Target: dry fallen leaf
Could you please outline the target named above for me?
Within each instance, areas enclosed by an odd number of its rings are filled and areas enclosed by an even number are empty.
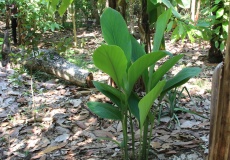
[[[40,157],[45,154],[49,153],[53,151],[61,148],[65,146],[68,142],[63,142],[63,143],[51,145],[47,147],[43,150],[39,152],[36,156],[32,157],[32,159],[36,159]]]
[[[154,149],[161,148],[161,143],[159,142],[151,142],[150,144]]]
[[[55,142],[63,142],[67,141],[70,136],[71,135],[64,133],[66,134],[59,135],[61,136],[56,137]]]
[[[197,125],[201,123],[202,122],[197,122],[186,120],[188,121],[183,122],[181,126],[181,128],[191,128],[195,125]]]
[[[113,134],[107,131],[100,130],[96,130],[92,132],[94,133],[96,137],[104,137],[113,138],[114,139],[115,138]]]

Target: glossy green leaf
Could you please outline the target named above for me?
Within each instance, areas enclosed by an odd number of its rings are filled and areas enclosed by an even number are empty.
[[[139,58],[146,54],[145,49],[144,51],[144,46],[141,46],[140,42],[139,44],[138,41],[131,35],[130,34],[131,38],[132,50],[132,57],[131,58],[132,62],[134,62]]]
[[[133,114],[135,118],[137,118],[138,121],[140,121],[139,111],[138,104],[140,100],[138,96],[134,93],[132,92],[130,96],[129,97],[128,101],[130,110],[132,114]]]
[[[110,45],[116,45],[120,47],[124,52],[128,61],[130,61],[131,57],[131,43],[130,34],[127,27],[126,23],[121,14],[117,11],[111,8],[107,8],[103,13],[100,20],[101,24],[102,33],[105,41]]]
[[[166,84],[162,92],[162,94],[166,93],[167,91],[171,89],[179,86],[185,83],[191,78],[198,75],[201,71],[201,68],[197,67],[188,67],[183,69],[178,73],[178,74],[166,82]]]
[[[60,15],[60,16],[64,16],[63,15],[69,6],[73,1],[74,0],[66,0],[62,1],[58,11]]]
[[[153,51],[156,51],[160,49],[161,44],[164,34],[166,28],[169,20],[171,16],[171,11],[170,9],[166,11],[159,16],[157,21],[156,24],[156,31],[154,37],[154,42]]]
[[[51,6],[54,11],[55,11],[59,2],[59,0],[53,0],[49,3],[51,3]]]
[[[109,85],[95,81],[93,81],[94,86],[101,92],[106,96],[114,103],[119,107],[121,107],[122,104],[120,103],[124,102],[124,94],[117,89]]]
[[[93,60],[96,67],[97,67],[109,75],[110,75],[117,85],[121,87],[122,83],[122,80],[126,71],[127,63],[127,61],[123,51],[120,47],[116,46],[108,45],[102,45],[96,49],[93,55]]]
[[[112,105],[110,104],[98,102],[88,102],[87,105],[91,111],[97,115],[102,118],[116,120],[122,120],[122,116],[120,110]]]
[[[128,76],[129,88],[129,92],[130,94],[132,90],[134,85],[137,80],[141,75],[149,66],[154,64],[155,63],[160,59],[166,56],[167,55],[166,53],[162,51],[157,51],[159,52],[153,52],[145,55],[136,60],[130,67],[128,70]]]
[[[139,109],[140,117],[140,127],[142,128],[147,116],[150,111],[150,107],[151,108],[153,103],[160,94],[161,93],[166,82],[165,81],[164,79],[163,81],[161,81],[146,95],[141,99],[138,105]]]
[[[216,15],[216,19],[217,19],[223,16],[224,12],[224,8],[221,8],[217,10]]]
[[[170,10],[171,8],[171,11],[176,18],[180,19],[182,17],[176,10],[169,0],[162,0],[162,4],[163,2]]]
[[[159,68],[153,73],[152,77],[151,88],[155,87],[156,85],[162,78],[166,73],[167,72],[184,56],[182,55],[177,55],[168,60]]]

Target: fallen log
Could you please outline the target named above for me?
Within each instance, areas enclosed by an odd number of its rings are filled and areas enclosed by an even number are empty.
[[[91,73],[87,70],[81,68],[72,63],[69,62],[58,54],[56,51],[48,49],[40,49],[37,51],[35,51],[31,54],[30,54],[29,58],[24,58],[24,60],[20,63],[26,67],[33,70],[39,70],[55,76],[82,87],[93,87],[93,82],[92,84],[93,77],[92,73]],[[2,66],[8,66],[6,65],[10,63],[10,56],[11,50],[9,38],[9,32],[6,30],[4,34],[4,40],[2,46],[1,55],[2,53]],[[21,54],[22,58],[25,54],[24,50],[19,52],[14,53],[17,54]]]
[[[68,81],[74,84],[84,87],[93,87],[92,81],[93,79],[93,75],[87,70],[81,68],[72,63],[69,62],[58,54],[56,51],[48,49],[39,49],[38,51],[34,52],[32,57],[28,58],[27,60],[23,62],[24,66],[33,70],[39,70],[49,74],[51,74],[57,77]]]

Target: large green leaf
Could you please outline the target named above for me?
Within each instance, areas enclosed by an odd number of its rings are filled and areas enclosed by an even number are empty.
[[[120,107],[123,105],[120,103],[124,102],[124,94],[117,89],[109,85],[95,81],[93,81],[94,86],[101,92],[109,98],[111,98],[109,99],[119,107]]]
[[[132,62],[134,62],[139,58],[146,54],[144,47],[145,46],[141,46],[140,42],[139,44],[138,41],[131,35],[130,34],[131,38],[132,50],[132,57],[131,58]]]
[[[64,16],[63,15],[69,6],[73,1],[74,0],[63,0],[61,3],[61,4],[58,11],[60,15],[60,16]]]
[[[131,35],[132,50],[132,54],[131,61],[134,62],[139,58],[146,54],[144,47],[145,46],[143,46],[139,43],[138,42],[131,34],[130,37]],[[142,76],[145,86],[147,85],[148,79],[148,71],[147,69],[143,71]]]
[[[88,102],[87,105],[91,111],[97,115],[102,118],[116,120],[122,120],[122,116],[120,111],[119,109],[115,107],[110,104],[98,102]]]
[[[52,0],[50,3],[51,6],[54,11],[56,11],[58,3],[59,3],[59,0]]]
[[[155,63],[160,59],[167,55],[166,53],[162,51],[157,51],[159,52],[153,52],[145,55],[136,60],[130,67],[128,70],[128,75],[129,88],[128,90],[130,94],[132,90],[134,85],[137,80],[141,75],[149,66],[154,64]]]
[[[161,93],[166,82],[165,81],[164,79],[163,81],[161,81],[146,95],[141,99],[138,105],[139,109],[140,119],[140,128],[142,128],[147,116],[150,111],[150,109],[152,105],[155,100],[160,94]]]
[[[151,80],[152,80],[151,83],[151,88],[155,87],[155,86],[161,79],[165,74],[167,72],[184,56],[182,55],[177,55],[168,60],[159,68],[153,73]]]
[[[93,55],[93,60],[96,67],[97,67],[112,77],[112,78],[119,87],[121,87],[123,77],[126,71],[127,64],[127,60],[122,49],[121,48],[117,46],[107,45],[102,45],[96,49]]]
[[[116,45],[120,47],[124,52],[126,56],[128,61],[130,61],[131,57],[131,41],[129,32],[125,21],[120,13],[115,10],[111,8],[107,8],[103,13],[100,20],[101,24],[102,33],[105,41],[110,45]]]
[[[171,11],[176,18],[180,19],[182,17],[176,10],[169,0],[162,0],[163,3],[170,9],[171,9]]]
[[[178,73],[178,74],[166,82],[166,84],[162,92],[162,94],[164,94],[169,90],[176,87],[180,86],[185,83],[191,78],[198,75],[201,71],[201,68],[197,67],[188,67],[183,69]]]
[[[138,96],[137,97],[136,93],[132,92],[130,96],[129,97],[128,101],[130,110],[131,112],[140,123],[140,121],[139,111],[138,104],[140,100]]]
[[[224,12],[224,8],[221,8],[217,10],[216,15],[216,19],[221,18],[219,17],[223,16]]]
[[[161,44],[164,34],[166,28],[169,20],[171,16],[171,11],[170,9],[166,11],[159,16],[157,21],[156,24],[156,31],[154,37],[154,42],[153,51],[156,51],[160,49]]]

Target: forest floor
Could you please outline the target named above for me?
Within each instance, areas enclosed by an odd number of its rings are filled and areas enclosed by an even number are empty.
[[[105,137],[115,139],[118,141],[122,141],[122,132],[121,123],[116,121],[104,120],[96,116],[90,112],[86,104],[89,101],[109,101],[109,99],[95,90],[76,86],[67,83],[54,77],[42,73],[36,72],[32,76],[26,72],[12,68],[5,68],[0,65],[0,159],[19,160],[39,159],[42,160],[48,159],[61,160],[67,159],[72,160],[89,159],[93,160],[110,159],[121,159],[121,151],[117,144],[110,141],[100,139],[100,137]],[[151,142],[150,155],[150,159],[203,160],[207,156],[208,150],[210,119],[211,79],[216,64],[208,64],[205,57],[208,53],[209,46],[207,42],[191,43],[186,40],[183,43],[179,41],[173,44],[168,39],[166,42],[166,49],[175,55],[183,53],[184,57],[170,72],[171,76],[175,74],[184,67],[193,66],[198,66],[203,69],[199,76],[191,79],[185,84],[192,98],[191,99],[185,94],[179,101],[180,106],[196,112],[208,118],[202,118],[192,114],[180,112],[176,114],[179,120],[179,124],[171,120],[169,116],[161,117],[159,125],[156,123]],[[93,70],[92,55],[93,51],[102,43],[101,33],[99,28],[87,30],[83,29],[78,30],[78,35],[79,49],[73,49],[72,59],[74,57],[82,67],[93,71],[94,80],[105,81],[109,78],[107,75],[97,70]],[[71,31],[65,31],[61,32],[56,32],[42,42],[39,47],[46,47],[47,42],[53,43],[62,37],[71,36]],[[0,31],[1,39],[4,29],[4,23],[0,21]],[[136,129],[135,137],[139,137],[139,131]],[[165,105],[164,109],[168,109]]]

